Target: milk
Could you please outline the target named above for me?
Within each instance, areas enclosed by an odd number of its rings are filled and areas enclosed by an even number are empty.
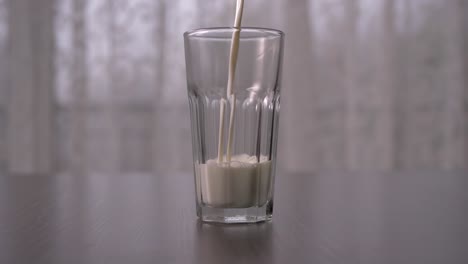
[[[212,207],[245,208],[257,206],[262,206],[270,199],[271,187],[271,163],[266,156],[260,156],[260,163],[256,156],[250,156],[246,154],[232,156],[230,163],[218,163],[216,159],[209,160],[204,164],[199,164],[197,170],[197,184],[201,193],[200,201],[204,204]]]
[[[232,146],[234,129],[236,106],[236,95],[234,89],[234,83],[239,47],[242,15],[244,0],[237,0],[236,13],[234,25],[234,30],[232,34],[229,58],[229,69],[226,95],[231,104],[227,136],[226,156],[224,153],[223,141],[224,137],[226,99],[221,99],[220,104],[220,108],[218,138],[218,158],[209,160],[204,164],[199,164],[196,169],[197,173],[196,180],[197,188],[200,192],[197,197],[202,204],[213,207],[232,208],[247,208],[257,206],[263,206],[270,197],[271,175],[271,162],[267,157],[263,156],[259,159],[255,156],[250,156],[246,154],[232,156]]]
[[[234,28],[232,35],[230,51],[229,58],[229,66],[228,79],[226,93],[228,100],[230,100],[231,104],[228,132],[226,155],[227,162],[231,162],[232,150],[232,146],[234,129],[234,125],[236,104],[236,96],[234,92],[234,82],[237,63],[238,54],[240,38],[241,23],[243,11],[244,0],[237,0]],[[226,101],[225,99],[221,99],[220,104],[220,119],[218,133],[218,163],[222,163],[224,155],[223,152],[224,150],[222,141],[224,137],[224,122],[225,124],[224,116]]]

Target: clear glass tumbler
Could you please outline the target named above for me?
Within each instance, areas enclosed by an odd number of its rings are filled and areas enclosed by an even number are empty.
[[[230,50],[234,28],[207,28],[184,33],[189,105],[190,105],[197,215],[202,221],[228,223],[249,223],[270,220],[273,212],[273,197],[278,131],[278,119],[280,107],[280,89],[284,33],[278,30],[258,28],[242,28],[240,32],[239,49],[232,96],[227,96],[227,90]]]

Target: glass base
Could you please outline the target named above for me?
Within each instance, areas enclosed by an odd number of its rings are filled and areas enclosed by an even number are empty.
[[[257,223],[271,220],[273,211],[273,201],[268,201],[265,205],[260,207],[238,208],[225,208],[205,206],[200,206],[198,212],[198,217],[204,222],[209,222],[229,224],[253,223]]]

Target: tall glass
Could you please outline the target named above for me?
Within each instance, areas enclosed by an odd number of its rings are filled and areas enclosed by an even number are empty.
[[[190,105],[197,215],[203,221],[229,223],[249,223],[270,220],[273,212],[273,198],[278,130],[278,118],[280,107],[280,90],[284,33],[278,30],[258,28],[241,28],[238,57],[232,97],[227,95],[230,50],[234,28],[207,28],[184,33],[189,105]],[[232,148],[227,147],[229,134],[232,141]]]

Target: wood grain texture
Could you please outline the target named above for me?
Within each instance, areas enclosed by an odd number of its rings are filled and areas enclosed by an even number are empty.
[[[305,263],[416,264],[439,263],[468,264],[468,241],[468,180],[466,171],[440,173],[426,171],[422,172],[385,174],[379,173],[321,173],[308,175],[278,174],[274,218],[270,223],[247,225],[217,225],[200,223],[195,217],[192,175],[114,175],[0,176],[0,263],[172,263]]]

